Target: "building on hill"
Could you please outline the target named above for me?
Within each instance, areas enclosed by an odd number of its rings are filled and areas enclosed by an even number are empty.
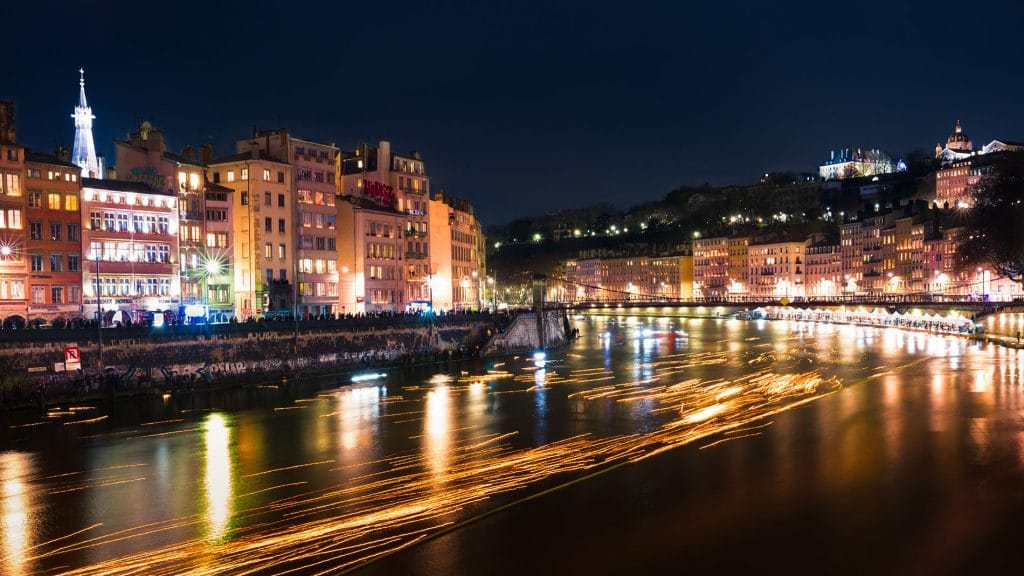
[[[831,151],[829,160],[819,167],[819,177],[824,181],[858,177],[872,176],[897,172],[897,166],[888,155],[878,149],[840,149]]]
[[[947,139],[946,147],[936,146],[936,158],[938,165],[935,174],[935,194],[934,201],[939,207],[966,208],[973,204],[970,192],[971,187],[999,161],[1007,155],[1024,152],[1024,143],[1005,140],[994,140],[976,150],[958,120],[953,131]]]

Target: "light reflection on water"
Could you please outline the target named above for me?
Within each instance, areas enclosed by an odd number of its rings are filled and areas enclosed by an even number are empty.
[[[30,499],[30,489],[26,482],[31,474],[31,456],[20,452],[2,452],[0,456],[0,484],[2,484],[2,499],[0,499],[0,520],[2,527],[3,546],[1,551],[3,555],[0,565],[4,568],[4,573],[16,576],[29,573],[25,562],[26,552],[31,544],[32,532],[32,525],[29,521],[29,513],[34,503]]]
[[[227,536],[233,508],[233,481],[232,476],[233,460],[230,448],[231,442],[231,434],[227,419],[224,414],[214,413],[209,415],[204,425],[205,461],[205,478],[207,539],[211,541],[220,541]]]
[[[415,498],[432,493],[429,503],[450,516],[491,497],[482,486],[491,483],[529,489],[529,467],[505,473],[511,463],[537,458],[557,474],[573,474],[595,464],[555,465],[573,457],[620,458],[645,438],[659,436],[666,445],[687,444],[723,428],[732,418],[751,426],[774,413],[771,405],[801,398],[800,380],[789,376],[836,378],[850,388],[819,402],[828,408],[772,416],[766,428],[746,431],[765,440],[755,445],[785,472],[777,483],[781,495],[798,494],[808,466],[796,451],[811,432],[826,440],[815,444],[817,468],[809,471],[826,488],[855,486],[873,481],[920,452],[933,438],[919,434],[922,428],[950,443],[960,434],[964,453],[948,448],[934,451],[938,461],[951,468],[991,460],[1000,430],[995,413],[1024,405],[1020,391],[1024,352],[974,344],[960,338],[857,326],[782,322],[607,316],[581,322],[581,340],[570,349],[551,353],[546,363],[524,357],[499,367],[487,363],[466,374],[391,373],[387,385],[337,389],[314,401],[281,399],[285,411],[187,412],[162,401],[160,418],[180,417],[181,422],[151,428],[162,437],[137,438],[113,428],[111,439],[74,439],[73,448],[95,457],[87,461],[140,466],[131,486],[89,486],[61,496],[61,506],[75,511],[77,499],[88,494],[89,512],[65,524],[30,519],[42,509],[29,496],[53,484],[43,476],[67,471],[55,457],[21,452],[2,452],[3,573],[18,574],[59,565],[84,565],[167,543],[133,535],[130,547],[115,541],[88,546],[88,556],[56,556],[33,562],[24,551],[31,545],[106,521],[110,527],[92,529],[99,533],[190,515],[184,503],[201,504],[195,535],[226,549],[261,542],[259,519],[269,511],[286,510],[300,518],[332,519],[343,510],[355,518],[382,494],[391,494],[426,519],[433,518]],[[191,470],[203,470],[197,499],[182,498],[181,487]],[[169,490],[180,491],[159,508],[138,497],[124,503],[123,495],[145,493],[162,501]],[[564,454],[554,449],[540,457],[528,451],[569,440],[577,442]],[[304,527],[304,540],[315,539],[328,524]],[[761,389],[751,383],[763,372],[771,379]],[[25,471],[38,458],[47,472]],[[19,434],[46,433],[42,425]],[[40,525],[49,531],[42,537],[32,532]],[[746,439],[735,439],[728,446],[745,446]],[[200,438],[200,454],[190,453]],[[310,510],[298,506],[307,497]]]

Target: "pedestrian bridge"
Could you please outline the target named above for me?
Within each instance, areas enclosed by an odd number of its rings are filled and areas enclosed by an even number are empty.
[[[613,309],[631,309],[677,307],[688,308],[722,308],[734,311],[783,306],[807,308],[857,307],[866,309],[883,308],[894,311],[903,311],[914,309],[957,310],[969,313],[975,318],[998,312],[1024,310],[1024,300],[998,302],[975,298],[923,295],[819,298],[776,298],[772,299],[755,297],[703,298],[680,299],[658,298],[561,302],[547,302],[545,308],[579,311]]]

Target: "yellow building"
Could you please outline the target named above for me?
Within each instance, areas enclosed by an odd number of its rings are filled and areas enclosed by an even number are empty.
[[[233,228],[234,299],[239,318],[286,315],[293,313],[294,291],[293,281],[296,275],[295,246],[295,204],[292,195],[292,169],[289,164],[256,148],[214,160],[209,165],[213,183],[231,188]]]
[[[481,271],[479,246],[482,238],[479,225],[468,202],[437,194],[430,202],[430,212],[429,216],[431,244],[430,267],[432,274],[431,285],[434,289],[433,299],[435,308],[441,310],[478,310],[481,306],[482,293],[481,289],[484,277]]]

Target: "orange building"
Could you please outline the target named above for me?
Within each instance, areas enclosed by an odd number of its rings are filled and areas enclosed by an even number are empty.
[[[30,321],[41,320],[49,322],[59,319],[71,320],[82,316],[82,236],[79,169],[66,158],[38,153],[26,152],[26,217],[28,229],[25,248],[29,263],[28,282],[28,313]]]
[[[15,142],[14,113],[13,103],[0,102],[0,319],[5,327],[11,323],[22,324],[27,320],[25,279],[27,268],[24,222],[25,200],[22,180],[24,172],[25,149]]]

